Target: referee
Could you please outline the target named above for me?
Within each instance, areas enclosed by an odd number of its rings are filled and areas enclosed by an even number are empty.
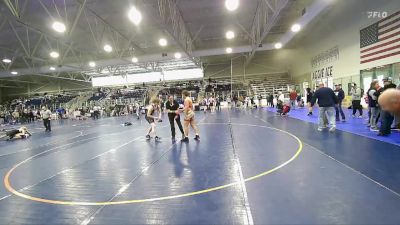
[[[182,138],[184,137],[184,133],[182,125],[180,120],[180,116],[178,112],[177,114],[177,110],[179,109],[179,103],[175,100],[174,99],[172,95],[170,95],[167,102],[166,103],[166,108],[168,112],[168,116],[171,128],[172,138],[174,141],[175,137],[175,125],[174,120],[175,120],[182,134]]]

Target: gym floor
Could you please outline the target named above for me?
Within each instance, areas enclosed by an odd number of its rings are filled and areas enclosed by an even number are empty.
[[[287,117],[283,118],[265,110],[224,110],[213,114],[198,112],[196,117],[199,123],[201,140],[197,142],[191,139],[189,143],[171,142],[170,129],[166,116],[163,122],[158,124],[158,133],[163,139],[158,144],[154,140],[146,141],[144,136],[149,125],[143,119],[138,121],[131,117],[106,118],[95,121],[52,121],[52,133],[45,133],[40,123],[30,125],[33,136],[25,140],[0,141],[0,172],[5,181],[0,190],[0,224],[400,224],[400,146],[339,130],[334,133],[318,132],[314,123]],[[120,125],[128,121],[134,122],[133,126],[124,127]]]

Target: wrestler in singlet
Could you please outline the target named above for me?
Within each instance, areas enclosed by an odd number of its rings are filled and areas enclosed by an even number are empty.
[[[193,108],[193,104],[192,99],[189,97],[190,93],[186,90],[182,92],[182,93],[184,100],[184,125],[184,132],[185,138],[181,140],[184,142],[188,142],[189,141],[188,137],[189,133],[189,124],[195,131],[195,133],[196,135],[194,139],[196,140],[200,140],[199,134],[199,130],[196,124],[194,116],[195,116],[195,114]]]

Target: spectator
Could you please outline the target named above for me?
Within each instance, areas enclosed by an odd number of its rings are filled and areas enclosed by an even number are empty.
[[[283,102],[285,101],[285,97],[283,93],[281,92],[278,93],[278,98],[277,99]]]
[[[235,95],[233,98],[233,103],[235,104],[232,106],[236,108],[237,107],[238,97]]]
[[[298,95],[296,91],[297,90],[292,89],[289,94],[290,105],[292,109],[295,109],[297,97]]]
[[[315,92],[313,97],[311,101],[311,106],[313,106],[318,100],[319,110],[319,122],[318,131],[321,131],[326,128],[325,119],[327,115],[328,119],[328,120],[331,126],[332,127],[328,130],[333,133],[336,129],[336,123],[334,109],[335,105],[338,104],[338,100],[335,94],[332,89],[326,87],[325,88],[323,83],[319,84],[319,89]]]
[[[96,105],[93,107],[93,118],[95,119],[99,119],[100,113],[100,108],[101,110],[100,106]]]
[[[273,102],[274,97],[272,93],[270,93],[268,97],[268,101],[267,105],[270,107],[274,107]]]
[[[361,98],[363,93],[362,92],[360,88],[354,83],[352,85],[351,92],[350,92],[352,96],[352,106],[353,112],[352,116],[355,117],[356,117],[356,113],[358,109],[359,111],[359,118],[362,118],[363,114],[363,110],[361,104]]]
[[[380,106],[383,108],[381,109],[387,112],[398,116],[399,114],[400,116],[400,90],[398,89],[389,89],[387,90],[381,94],[378,101]]]
[[[311,116],[313,113],[313,107],[311,105],[311,101],[313,97],[313,91],[312,93],[311,88],[306,88],[307,95],[306,98],[307,104],[309,108],[308,109],[308,114],[306,115]]]
[[[387,110],[383,109],[381,111],[381,126],[379,130],[378,136],[386,136],[390,134],[391,134],[391,126],[393,122],[394,118],[394,116],[390,113],[391,109]],[[396,87],[396,85],[392,83],[392,80],[388,78],[386,78],[382,81],[384,81],[384,86],[382,94],[381,93],[378,99],[379,103],[380,102],[379,100],[382,96],[384,92],[390,89],[395,89]],[[385,99],[381,101],[385,102]]]
[[[19,123],[19,119],[20,115],[19,111],[16,109],[15,110],[12,114],[13,120],[14,118],[15,123]]]
[[[377,125],[376,127],[377,121],[377,117],[379,113],[379,108],[377,102],[377,97],[376,93],[379,88],[380,90],[379,82],[377,81],[373,81],[372,83],[371,81],[370,87],[367,93],[368,97],[368,104],[370,112],[370,116],[369,121],[371,131],[372,130],[377,130]]]
[[[221,109],[221,104],[222,98],[221,97],[217,97],[216,100],[216,110],[220,111]]]
[[[336,115],[336,121],[340,121],[339,113],[342,118],[343,123],[345,120],[345,115],[342,108],[342,101],[344,100],[345,96],[345,94],[343,90],[342,89],[341,84],[336,84],[335,87],[335,95],[336,95],[338,99],[338,103],[335,107]]]

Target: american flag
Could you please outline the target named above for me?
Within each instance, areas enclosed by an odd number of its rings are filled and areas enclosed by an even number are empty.
[[[365,28],[360,31],[360,58],[361,64],[367,63],[391,57],[399,57],[400,53],[400,11],[395,13]]]

